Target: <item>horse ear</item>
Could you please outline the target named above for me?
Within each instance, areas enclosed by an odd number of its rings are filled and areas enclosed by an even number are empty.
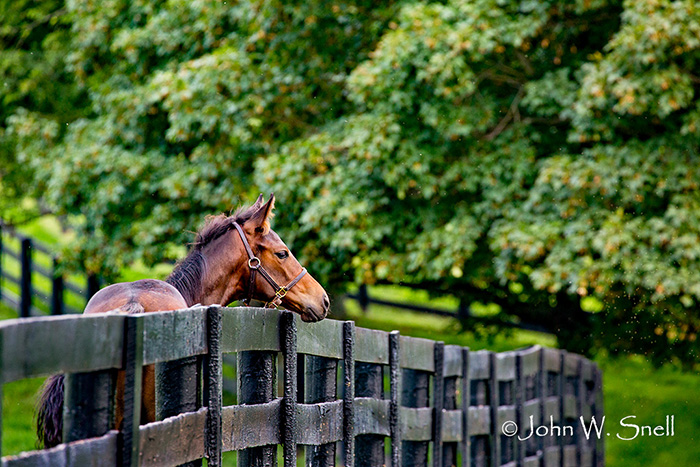
[[[268,233],[270,228],[270,221],[274,215],[273,212],[275,199],[274,194],[271,194],[270,198],[267,203],[261,206],[256,213],[252,215],[249,221],[251,226],[254,228],[256,233],[261,233],[264,235]]]
[[[251,207],[251,209],[255,209],[255,210],[259,209],[262,205],[264,200],[263,195],[262,193],[261,193],[254,204]]]

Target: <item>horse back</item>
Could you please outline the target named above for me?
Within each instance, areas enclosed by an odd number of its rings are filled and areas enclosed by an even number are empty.
[[[89,301],[84,311],[85,314],[101,313],[111,311],[121,312],[130,314],[135,313],[173,310],[187,308],[187,303],[178,290],[166,282],[153,279],[145,279],[132,282],[117,283],[106,287],[97,292]]]

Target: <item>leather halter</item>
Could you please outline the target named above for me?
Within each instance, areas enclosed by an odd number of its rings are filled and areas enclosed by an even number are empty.
[[[247,297],[243,302],[249,307],[255,287],[256,272],[259,272],[266,281],[272,286],[275,291],[275,298],[271,301],[265,304],[265,308],[274,308],[280,305],[281,301],[292,287],[298,283],[307,272],[306,268],[302,268],[302,271],[290,282],[285,286],[279,286],[275,280],[271,276],[263,267],[259,258],[253,252],[241,226],[237,222],[233,222],[233,226],[237,229],[248,256],[248,266],[251,271]]]

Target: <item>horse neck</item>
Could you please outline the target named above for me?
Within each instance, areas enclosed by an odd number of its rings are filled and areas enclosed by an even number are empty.
[[[184,260],[179,264],[168,278],[167,282],[174,286],[181,294],[189,306],[200,304],[204,305],[217,304],[224,306],[237,299],[243,298],[245,287],[242,279],[247,276],[246,262],[247,258],[245,251],[232,241],[229,234],[224,236],[229,238],[221,238],[199,249],[192,250]]]

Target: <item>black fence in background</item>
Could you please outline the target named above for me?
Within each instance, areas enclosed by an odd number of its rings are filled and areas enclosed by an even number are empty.
[[[540,325],[526,322],[514,322],[500,321],[496,322],[487,318],[479,317],[470,314],[469,305],[462,300],[455,311],[451,311],[420,305],[398,302],[370,297],[368,287],[363,283],[358,289],[357,293],[352,294],[347,294],[346,297],[357,301],[362,310],[366,311],[370,304],[378,305],[418,312],[432,314],[464,320],[469,320],[473,322],[481,322],[484,324],[496,324],[502,327],[507,327],[532,331],[549,334],[552,334],[552,331]]]
[[[76,276],[67,277],[60,272],[59,259],[49,248],[41,242],[19,233],[0,221],[0,300],[18,313],[19,317],[26,317],[49,314],[56,315],[67,313],[82,313],[85,303],[99,290],[100,284],[98,278],[93,275]],[[82,306],[72,306],[66,303],[66,292],[76,296],[74,302],[82,304]]]

